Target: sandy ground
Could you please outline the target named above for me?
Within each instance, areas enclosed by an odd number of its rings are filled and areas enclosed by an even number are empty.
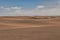
[[[60,17],[58,16],[52,17],[54,16],[48,17],[50,16],[44,16],[46,17],[42,16],[38,16],[32,17],[24,16],[10,17],[6,16],[4,17],[0,17],[0,40],[60,40]]]

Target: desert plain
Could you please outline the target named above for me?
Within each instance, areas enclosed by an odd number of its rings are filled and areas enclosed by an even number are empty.
[[[0,40],[60,40],[60,16],[1,16],[0,19]]]

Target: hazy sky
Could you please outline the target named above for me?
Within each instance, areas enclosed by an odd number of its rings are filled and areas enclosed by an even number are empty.
[[[21,15],[26,16],[58,16],[56,15],[60,16],[60,0],[0,0],[0,16],[17,16]]]

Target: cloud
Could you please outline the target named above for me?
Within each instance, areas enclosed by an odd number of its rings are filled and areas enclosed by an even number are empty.
[[[31,10],[28,10],[24,9],[21,7],[16,7],[18,6],[14,7],[7,7],[1,6],[0,9],[0,16],[60,16],[60,6],[59,8],[60,5],[56,6],[55,4],[55,7],[49,8],[50,6],[49,7],[42,5],[37,5],[39,6],[35,6],[37,7]]]
[[[45,6],[43,5],[39,5],[35,8],[38,9],[45,8]]]
[[[12,16],[16,15],[20,15],[22,12],[23,11],[21,7],[0,7],[0,16],[10,16],[14,15]]]

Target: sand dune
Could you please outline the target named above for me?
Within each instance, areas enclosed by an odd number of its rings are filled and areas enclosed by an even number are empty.
[[[49,27],[45,26],[47,27],[39,27],[27,28],[21,28],[15,29],[5,30],[1,30],[0,33],[0,40],[60,40],[60,26],[47,26]]]
[[[10,16],[12,17],[8,16],[4,16],[0,17],[0,40],[60,40],[60,17],[58,16],[37,16],[31,17],[33,16],[29,17],[31,16]]]
[[[60,27],[60,17],[58,16],[1,16],[0,19],[0,28],[1,26],[0,30],[15,29],[18,28],[24,28],[37,27],[42,27],[46,26],[59,25]]]

